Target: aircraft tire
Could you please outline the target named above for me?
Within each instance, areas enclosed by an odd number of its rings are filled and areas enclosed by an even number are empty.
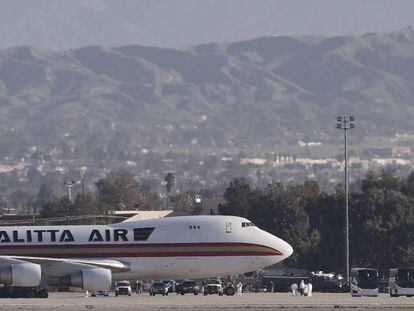
[[[16,288],[11,288],[10,291],[10,298],[25,298],[25,292],[23,290]]]
[[[36,290],[31,288],[29,289],[27,289],[25,293],[25,298],[35,298],[36,296]]]
[[[0,288],[0,298],[8,298],[10,297],[10,293],[7,287],[2,287],[4,288]]]
[[[229,296],[233,296],[235,293],[235,291],[233,287],[229,287],[225,289],[225,294]]]
[[[41,289],[37,291],[36,296],[38,298],[48,298],[48,292],[45,288],[41,288]]]

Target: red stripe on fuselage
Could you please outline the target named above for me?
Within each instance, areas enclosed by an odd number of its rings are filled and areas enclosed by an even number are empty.
[[[93,258],[116,257],[170,257],[227,256],[282,256],[282,252],[267,246],[258,244],[233,242],[225,243],[202,242],[200,243],[148,243],[144,244],[136,243],[123,243],[113,244],[109,243],[93,244],[50,244],[0,245],[0,255],[60,258]],[[210,247],[215,247],[222,248],[222,250],[206,250]],[[160,248],[157,250],[141,251],[146,248]],[[239,247],[248,248],[252,248],[253,250],[240,250]],[[140,252],[134,252],[133,248],[141,250]],[[104,250],[113,250],[113,252],[101,252]],[[25,254],[24,250],[31,250]],[[33,250],[39,250],[39,252],[33,252]],[[56,249],[56,253],[50,252]],[[77,250],[84,250],[78,253]],[[89,252],[84,253],[85,249]],[[177,248],[175,251],[171,248]],[[254,250],[255,248],[259,248],[259,250]],[[16,249],[16,253],[12,252]],[[129,250],[126,253],[125,249]]]

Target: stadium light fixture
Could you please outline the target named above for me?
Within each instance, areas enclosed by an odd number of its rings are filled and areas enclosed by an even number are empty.
[[[348,116],[341,117],[337,116],[337,123],[337,129],[344,131],[344,165],[345,197],[345,220],[346,242],[346,279],[349,286],[350,282],[350,257],[349,236],[349,189],[348,166],[348,138],[347,134],[348,130],[356,128],[354,122],[356,117],[352,116]]]

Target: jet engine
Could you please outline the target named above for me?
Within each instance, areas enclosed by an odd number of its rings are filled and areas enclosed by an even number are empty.
[[[91,268],[89,269],[83,269],[69,276],[69,282],[70,286],[80,287],[84,290],[89,290],[93,291],[98,290],[110,290],[112,282],[112,277],[111,270],[103,268]]]
[[[31,263],[22,262],[22,263],[11,264],[4,269],[0,271],[0,283],[7,285],[13,286],[30,287],[35,287],[40,286],[41,280],[41,266],[37,264]]]

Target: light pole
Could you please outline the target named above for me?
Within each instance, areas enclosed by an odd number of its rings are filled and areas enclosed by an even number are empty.
[[[67,223],[69,226],[70,214],[70,204],[72,204],[72,200],[71,189],[74,185],[75,184],[74,180],[68,179],[64,181],[64,184],[67,186],[68,190],[68,194],[69,204],[67,206]]]
[[[195,197],[195,201],[197,204],[201,204],[202,202],[202,195],[198,194],[196,194]]]
[[[73,187],[75,183],[74,180],[65,180],[64,183],[67,187],[68,189],[68,198],[71,203],[72,201],[71,188]]]
[[[197,214],[201,214],[202,208],[202,195],[200,194],[196,194],[195,197],[196,208],[195,208],[194,212]]]
[[[337,119],[337,129],[344,131],[344,172],[345,178],[344,176],[345,182],[345,218],[346,240],[346,279],[349,286],[350,282],[350,261],[349,240],[349,208],[348,201],[349,197],[348,172],[348,164],[347,135],[348,130],[355,128],[354,122],[355,118],[354,116],[344,117],[338,116]]]

